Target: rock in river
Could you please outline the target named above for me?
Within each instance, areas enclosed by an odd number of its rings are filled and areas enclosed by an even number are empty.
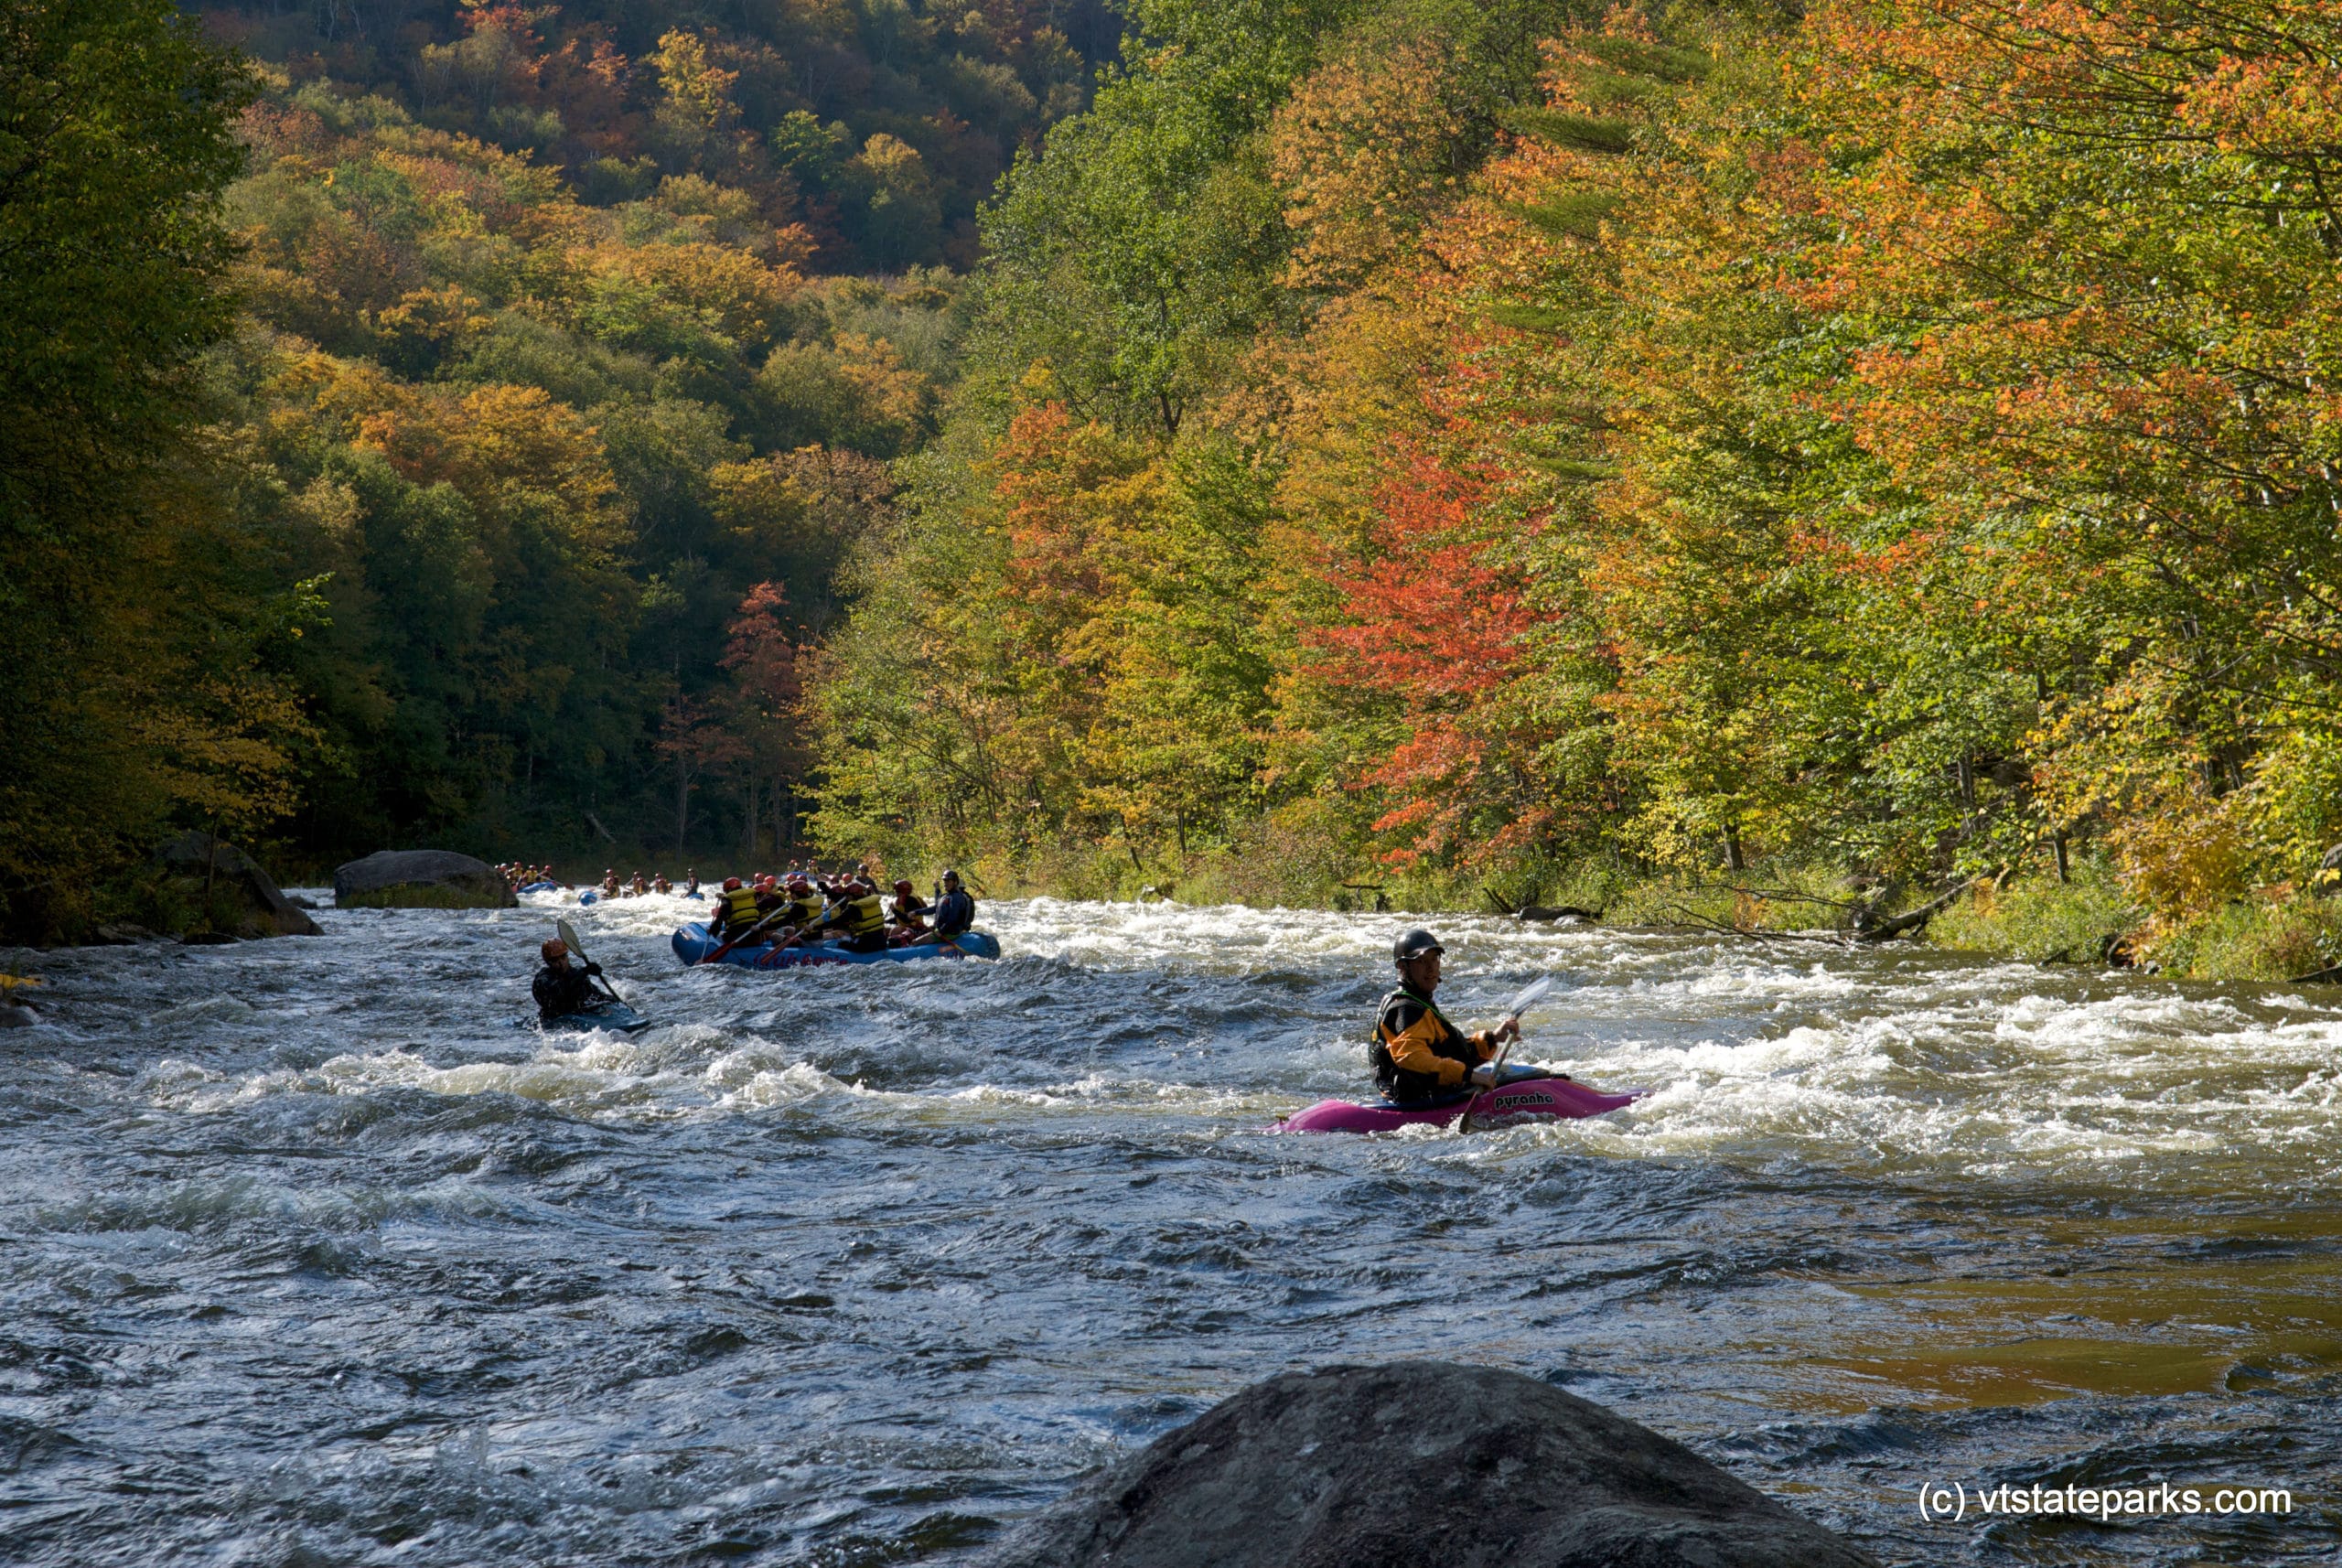
[[[1513,1371],[1414,1360],[1379,1366],[1337,1366],[1279,1377],[1246,1389],[1083,1486],[1063,1503],[1011,1535],[990,1558],[997,1568],[1876,1568],[1873,1559],[1672,1442],[1586,1401]]]
[[[338,867],[333,879],[337,907],[462,908],[512,907],[518,902],[502,875],[488,864],[450,851],[381,851]]]
[[[242,850],[202,832],[188,832],[164,843],[153,857],[164,879],[163,904],[180,916],[172,926],[184,936],[221,940],[284,935],[319,936],[317,925],[285,896],[263,868]],[[113,940],[117,928],[100,928],[101,940]],[[119,928],[120,932],[137,932],[141,927]],[[120,940],[135,940],[139,937],[124,934]]]

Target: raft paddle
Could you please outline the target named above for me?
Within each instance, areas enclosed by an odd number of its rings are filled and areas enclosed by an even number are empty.
[[[564,918],[557,920],[557,932],[563,942],[579,960],[581,963],[590,963],[574,928]],[[627,1005],[605,975],[596,975],[603,989],[613,1001]]]
[[[775,909],[739,935],[725,942],[714,950],[696,961],[701,964],[715,962],[761,931],[794,908],[792,903]]]
[[[1550,991],[1553,983],[1551,977],[1540,977],[1518,994],[1507,1010],[1507,1018],[1517,1023],[1520,1015]],[[1501,1069],[1513,1041],[1508,1039],[1493,1062],[1488,1093],[1493,1094],[1499,1084]],[[1470,1132],[1471,1106],[1477,1095],[1467,1100],[1456,1124],[1459,1135]]]

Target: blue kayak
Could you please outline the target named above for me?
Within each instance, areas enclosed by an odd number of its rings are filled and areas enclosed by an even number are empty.
[[[581,906],[589,906],[598,902],[600,896],[596,890],[588,889],[579,894],[578,902]]]
[[[651,1026],[653,1021],[622,1004],[610,1003],[595,1011],[564,1015],[540,1024],[546,1032],[587,1032],[602,1030],[629,1034],[638,1033]],[[536,1020],[521,1020],[522,1026],[526,1026]]]
[[[561,890],[561,884],[550,881],[538,881],[515,888],[516,894],[524,894],[555,892]]]
[[[969,931],[945,943],[929,942],[868,952],[851,952],[832,941],[781,948],[767,940],[734,948],[718,961],[726,965],[773,970],[842,964],[863,964],[974,958],[992,960],[1001,956],[998,942],[988,934]],[[674,952],[686,966],[696,965],[723,945],[710,935],[704,923],[693,923],[679,929],[671,940]]]

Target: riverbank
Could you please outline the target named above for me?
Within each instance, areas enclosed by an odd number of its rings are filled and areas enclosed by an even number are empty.
[[[1119,902],[1161,897],[1193,905],[1230,904],[1344,914],[1398,910],[1482,915],[1527,908],[1584,909],[1606,927],[1793,938],[1853,935],[1914,914],[1942,896],[1941,887],[1900,886],[1823,867],[1765,861],[1739,873],[1681,874],[1641,871],[1622,861],[1592,857],[1560,867],[1524,865],[1473,876],[1347,866],[1320,848],[1263,841],[1235,851],[1190,855],[1178,869],[1136,865],[1113,849],[1047,852],[1020,861],[980,854],[966,864],[991,897],[1047,897]],[[2154,911],[2128,889],[2104,857],[2076,857],[2064,882],[2047,872],[1977,881],[1890,940],[2039,964],[2143,970],[2176,979],[2266,983],[2289,981],[2342,963],[2342,902],[2283,883],[2190,912]]]

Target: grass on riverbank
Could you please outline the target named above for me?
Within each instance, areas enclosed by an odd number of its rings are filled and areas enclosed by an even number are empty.
[[[1470,878],[1361,868],[1330,854],[1305,832],[1279,836],[1273,826],[1241,849],[1190,856],[1179,872],[1137,865],[1112,846],[1061,850],[1013,865],[979,857],[970,868],[995,898],[1033,895],[1128,901],[1149,888],[1190,904],[1230,903],[1344,912],[1391,909],[1485,914],[1530,903],[1595,910],[1605,925],[1771,935],[1848,930],[1865,908],[1874,919],[1893,917],[1925,902],[1924,890],[1888,889],[1838,869],[1766,863],[1741,873],[1651,874],[1605,856],[1558,865],[1520,865]],[[2320,898],[2287,886],[2260,890],[2211,910],[2188,916],[2152,913],[2127,890],[2105,857],[2079,858],[2067,883],[2042,874],[1979,885],[1936,914],[1913,940],[1939,949],[2047,964],[2150,966],[2165,976],[2215,981],[2282,982],[2342,962],[2342,897]]]
[[[1993,888],[1982,886],[1936,918],[1927,933],[1930,945],[2046,963],[2127,963],[2151,967],[2170,977],[2216,981],[2283,982],[2342,962],[2342,900],[2317,897],[2285,885],[2260,890],[2196,914],[2152,914],[2126,892],[2105,861],[2082,862],[2068,884],[2040,878]]]

